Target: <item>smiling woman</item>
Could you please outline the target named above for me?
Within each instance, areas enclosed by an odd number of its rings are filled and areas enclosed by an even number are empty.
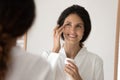
[[[54,31],[54,35],[53,36],[54,40],[52,52],[45,52],[43,53],[49,56],[46,56],[53,67],[53,71],[55,75],[54,79],[57,80],[89,80],[104,80],[103,62],[103,60],[97,55],[91,52],[89,52],[84,44],[84,43],[87,39],[91,31],[91,22],[89,14],[87,10],[83,7],[79,5],[72,5],[67,8],[61,13],[59,18],[58,19],[57,24],[60,26],[55,27]],[[60,38],[61,36],[64,42],[63,46],[61,46]],[[66,59],[68,59],[69,57],[69,60],[67,60],[68,64],[64,64],[65,61],[66,63]],[[53,65],[53,61],[57,62]],[[57,56],[56,58],[54,57]]]
[[[52,32],[53,34],[53,28],[55,27],[58,17],[63,10],[69,6],[74,5],[72,4],[77,4],[82,6],[86,9],[87,9],[90,15],[92,23],[92,29],[88,39],[86,40],[84,44],[87,48],[88,50],[93,52],[100,56],[103,60],[104,66],[103,64],[104,70],[104,79],[107,80],[113,80],[114,78],[114,72],[115,50],[115,44],[116,28],[117,16],[118,0],[91,0],[93,1],[87,0],[54,0],[50,1],[46,0],[42,1],[43,0],[35,0],[37,5],[37,11],[36,9],[37,14],[36,21],[33,26],[35,27],[31,29],[27,35],[27,51],[29,51],[40,54],[41,51],[46,50],[51,50],[51,49],[53,42],[53,37]],[[40,31],[41,30],[43,31]]]

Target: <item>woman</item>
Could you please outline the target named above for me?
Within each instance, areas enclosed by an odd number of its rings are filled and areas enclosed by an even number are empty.
[[[91,29],[91,23],[89,15],[85,8],[82,7],[78,5],[73,5],[64,10],[61,14],[58,20],[57,24],[58,24],[56,28],[54,30],[54,45],[52,51],[53,52],[44,52],[44,54],[48,54],[48,58],[51,63],[52,66],[54,71],[55,79],[56,80],[104,80],[103,71],[103,62],[101,58],[95,54],[90,52],[85,48],[83,43],[88,37],[90,33]],[[61,49],[60,38],[61,36],[64,41],[64,43],[63,45]]]
[[[31,26],[35,17],[35,8],[34,1],[32,0],[0,0],[0,80],[51,80],[51,76],[50,67],[48,63],[41,57],[36,56],[28,53],[16,46],[16,42],[17,38],[23,35]]]

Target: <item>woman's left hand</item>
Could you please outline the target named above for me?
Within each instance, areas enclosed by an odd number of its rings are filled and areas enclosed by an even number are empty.
[[[77,66],[72,62],[68,60],[66,60],[70,63],[68,64],[66,64],[64,70],[66,74],[71,75],[69,76],[73,79],[71,80],[82,80],[82,79],[79,73]]]

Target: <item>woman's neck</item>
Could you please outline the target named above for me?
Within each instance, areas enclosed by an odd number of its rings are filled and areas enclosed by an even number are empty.
[[[66,54],[67,57],[70,58],[74,59],[78,52],[80,51],[81,47],[80,47],[78,43],[78,45],[74,44],[64,44],[64,47]]]

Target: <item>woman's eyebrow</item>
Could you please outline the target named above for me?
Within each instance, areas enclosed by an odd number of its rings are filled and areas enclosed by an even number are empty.
[[[82,22],[78,23],[80,25],[84,25],[84,23],[80,23]]]
[[[72,23],[69,21],[65,21],[65,23]]]
[[[76,23],[79,25],[84,25],[84,23],[80,22]],[[71,22],[67,20],[68,21],[63,22],[66,23],[73,23]]]

